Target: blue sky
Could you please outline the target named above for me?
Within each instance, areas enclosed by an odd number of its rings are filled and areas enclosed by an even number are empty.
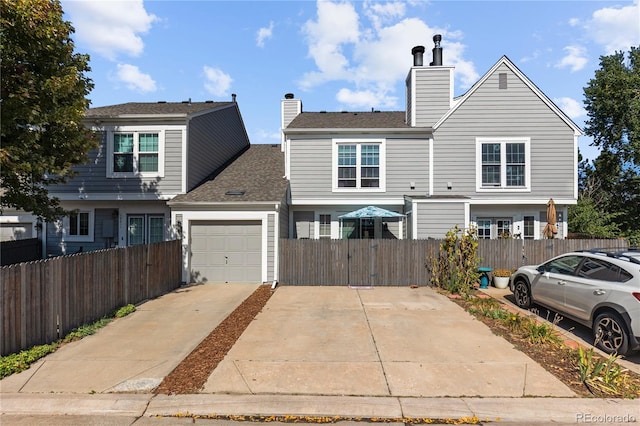
[[[426,46],[425,63],[430,62],[433,34],[442,34],[443,64],[455,66],[455,96],[463,93],[505,54],[582,128],[586,118],[583,106],[583,89],[598,68],[600,56],[640,45],[640,7],[637,0],[617,1],[200,1],[96,1],[62,0],[66,20],[71,21],[77,32],[73,36],[77,51],[90,54],[94,89],[89,96],[94,107],[129,102],[231,100],[231,94],[235,93],[251,143],[280,143],[280,102],[285,93],[291,92],[302,100],[304,111],[404,110],[405,78],[412,64],[411,47],[418,45]],[[580,150],[591,160],[596,154],[587,137],[581,137]]]

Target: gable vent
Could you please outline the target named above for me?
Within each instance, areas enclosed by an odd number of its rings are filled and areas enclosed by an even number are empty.
[[[507,89],[507,73],[499,73],[498,78],[499,76],[499,89]]]

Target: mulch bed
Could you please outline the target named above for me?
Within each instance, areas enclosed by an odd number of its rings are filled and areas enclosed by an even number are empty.
[[[259,312],[260,312],[271,296],[273,292],[270,286],[264,284],[245,300],[224,320],[166,377],[155,390],[155,394],[192,394],[197,393],[201,390],[213,371]]]
[[[592,389],[580,380],[576,350],[580,345],[571,340],[565,341],[561,344],[542,344],[531,341],[528,337],[512,331],[503,321],[479,315],[475,317],[489,327],[493,333],[503,338],[515,346],[514,347],[527,355],[560,380],[580,397],[611,397],[611,395],[604,395],[596,389]],[[628,370],[627,374],[636,382],[640,384],[640,375]],[[450,298],[456,303],[466,308],[466,303],[463,299]],[[505,304],[501,303],[502,307],[514,313],[518,313]],[[479,292],[477,297],[490,297]],[[539,321],[534,315],[533,319]],[[639,393],[636,397],[640,397]]]

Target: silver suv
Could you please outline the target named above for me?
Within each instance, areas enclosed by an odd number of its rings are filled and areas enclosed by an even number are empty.
[[[535,303],[546,307],[591,328],[593,332],[596,346],[608,353],[615,353],[623,355],[640,348],[640,249],[627,249],[620,251],[596,249],[592,250],[571,252],[556,257],[540,265],[520,267],[513,275],[509,285],[519,307],[527,309]]]

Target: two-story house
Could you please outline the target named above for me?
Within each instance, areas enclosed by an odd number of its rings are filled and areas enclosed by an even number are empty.
[[[577,160],[579,127],[567,116],[505,56],[461,97],[453,96],[454,67],[442,66],[442,50],[439,36],[434,36],[433,60],[428,67],[423,64],[424,47],[418,45],[412,50],[413,64],[406,79],[406,110],[395,112],[307,112],[302,110],[302,101],[287,93],[281,103],[282,128],[286,175],[290,182],[290,234],[292,238],[442,238],[455,224],[462,228],[477,227],[480,238],[496,238],[507,235],[539,240],[546,223],[546,203],[553,197],[557,211],[558,239],[567,235],[567,207],[577,202]],[[396,214],[371,214],[359,219],[348,214],[368,206],[376,207]]]
[[[266,282],[276,279],[278,238],[288,236],[287,181],[284,177],[284,159],[279,145],[251,145],[234,95],[231,102],[128,103],[89,109],[85,115],[85,125],[100,134],[99,148],[89,153],[89,163],[76,167],[77,175],[65,184],[49,187],[50,195],[60,198],[62,207],[74,213],[55,222],[44,224],[43,239],[48,257],[119,246],[152,243],[180,237],[183,243],[183,282]]]
[[[60,199],[62,207],[75,213],[58,221],[46,224],[44,237],[47,256],[73,253],[113,247],[164,241],[178,230],[171,223],[170,210],[166,202],[178,195],[187,193],[209,177],[213,172],[223,166],[249,147],[249,140],[235,99],[231,102],[190,102],[129,103],[88,109],[85,115],[85,125],[99,134],[100,146],[89,154],[89,162],[76,167],[77,175],[64,184],[49,187],[50,195]]]

